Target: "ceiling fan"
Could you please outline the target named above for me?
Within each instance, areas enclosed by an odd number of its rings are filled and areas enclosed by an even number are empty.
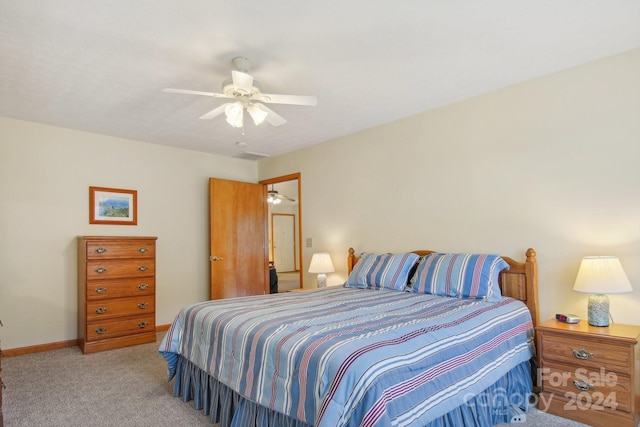
[[[165,88],[162,92],[207,96],[233,100],[221,105],[200,117],[200,119],[211,119],[225,113],[227,122],[233,127],[243,127],[245,109],[249,114],[257,126],[265,121],[274,126],[279,126],[286,123],[285,119],[264,105],[264,103],[310,106],[317,106],[317,100],[315,96],[290,95],[278,94],[268,94],[262,93],[260,85],[248,72],[252,61],[243,57],[235,57],[232,62],[236,69],[231,71],[232,78],[225,80],[222,84],[222,93],[207,92],[203,91],[181,89]]]
[[[291,202],[295,202],[296,200],[285,195],[280,195],[275,189],[273,185],[272,184],[271,188],[272,189],[268,191],[268,197],[267,199],[268,203],[274,204],[278,204],[282,202],[284,200]]]

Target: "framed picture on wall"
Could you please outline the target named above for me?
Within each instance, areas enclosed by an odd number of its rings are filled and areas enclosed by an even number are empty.
[[[89,209],[90,215],[89,220],[90,224],[136,225],[137,225],[137,191],[131,190],[97,187],[90,186],[89,189]]]

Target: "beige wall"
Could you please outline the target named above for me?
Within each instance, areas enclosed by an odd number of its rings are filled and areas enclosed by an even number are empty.
[[[169,324],[182,306],[208,298],[208,176],[251,182],[300,171],[302,175],[303,239],[313,237],[313,248],[304,248],[305,271],[313,251],[330,251],[337,270],[328,281],[337,285],[346,278],[346,250],[350,245],[361,251],[399,251],[424,248],[452,251],[498,252],[520,260],[528,246],[538,250],[540,269],[540,296],[543,318],[565,309],[586,316],[586,296],[571,291],[581,256],[592,254],[619,255],[635,292],[611,297],[613,316],[619,322],[640,324],[640,114],[640,49],[553,75],[289,154],[256,163],[14,120],[0,117],[0,317],[5,325],[0,334],[5,349],[76,339],[76,235],[158,235],[158,324]],[[88,224],[88,186],[137,189],[139,198],[138,227]],[[306,283],[315,283],[315,277],[306,274]]]
[[[261,160],[259,166],[260,179],[296,172],[302,173],[303,239],[313,238],[313,248],[304,248],[305,270],[313,252],[330,251],[338,271],[329,277],[329,283],[339,283],[346,278],[346,250],[351,245],[358,251],[401,251],[417,249],[496,252],[522,260],[527,247],[535,248],[539,258],[541,318],[547,318],[562,310],[586,317],[587,296],[571,291],[581,258],[586,255],[618,255],[634,289],[634,293],[611,296],[612,314],[617,322],[640,324],[640,95],[640,50],[633,51],[461,102],[440,109],[278,157]],[[315,283],[315,279],[307,273],[306,283]]]
[[[171,148],[9,119],[0,117],[0,318],[5,326],[0,331],[4,349],[77,339],[76,235],[141,235],[158,236],[157,257],[157,324],[169,324],[184,305],[209,299],[208,177],[215,177],[253,182],[257,182],[257,167],[254,162]],[[90,185],[138,190],[138,226],[90,225],[88,221],[88,189]]]

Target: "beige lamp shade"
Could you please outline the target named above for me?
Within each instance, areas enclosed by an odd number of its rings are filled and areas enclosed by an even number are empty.
[[[309,269],[309,272],[312,273],[318,274],[317,279],[317,287],[325,287],[327,283],[326,273],[330,273],[335,271],[330,255],[327,253],[315,253],[312,257]]]
[[[593,294],[611,294],[632,292],[632,287],[624,271],[618,258],[613,256],[587,256],[582,259],[573,289],[577,292]]]
[[[587,293],[591,294],[588,301],[588,323],[593,326],[605,327],[609,325],[610,314],[609,309],[609,300],[607,294],[631,292],[632,288],[630,283],[617,257],[611,256],[587,256],[582,259],[573,289],[575,292]]]
[[[327,253],[315,253],[312,257],[309,269],[309,273],[330,273],[335,271],[330,255]]]

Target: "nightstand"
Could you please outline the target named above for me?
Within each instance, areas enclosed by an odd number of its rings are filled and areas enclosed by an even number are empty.
[[[554,319],[541,324],[536,328],[540,358],[538,377],[538,384],[541,388],[538,405],[538,409],[594,426],[636,427],[640,419],[640,347],[637,343],[640,335],[640,326],[613,324],[607,327],[591,327],[585,320],[575,324],[560,323]]]

